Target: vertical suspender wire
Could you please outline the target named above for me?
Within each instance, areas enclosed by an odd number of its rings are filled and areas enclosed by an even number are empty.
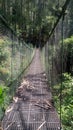
[[[48,65],[47,71],[48,70],[48,74],[47,77],[48,77],[48,84],[49,84],[49,88],[52,85],[49,83],[52,82],[50,81],[52,79],[50,78],[50,63],[49,63],[49,44],[50,44],[50,40],[47,42],[47,65]],[[50,81],[50,82],[49,82]]]
[[[11,33],[11,41],[12,39],[11,48],[11,83],[13,80],[13,33]],[[11,93],[13,96],[13,88],[11,84]]]
[[[12,67],[13,63],[12,64],[13,60],[13,33],[11,33],[11,41],[12,39],[11,48],[11,82],[13,79],[13,73],[12,75],[13,71],[13,65]]]
[[[52,38],[52,44],[51,42],[52,46],[52,68],[51,72],[52,70],[51,75],[51,85],[53,88],[54,76],[54,74],[53,76],[54,72],[53,68],[54,66],[53,67],[54,60],[53,62],[54,58],[53,59],[54,55],[54,32]]]
[[[62,130],[62,122],[61,124],[62,118],[62,112],[61,114],[62,110],[62,94],[63,82],[63,74],[62,76],[63,72],[63,35],[64,37],[63,31],[64,27],[63,29],[64,25],[64,13],[62,17],[62,21],[61,34],[62,41],[61,44],[61,81],[60,94],[60,130]]]

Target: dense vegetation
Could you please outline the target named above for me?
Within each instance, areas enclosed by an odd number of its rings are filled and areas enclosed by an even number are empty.
[[[66,73],[64,73],[63,76],[63,80],[62,85],[60,84],[56,84],[58,85],[54,86],[53,90],[55,91],[54,95],[55,93],[54,97],[55,105],[57,109],[59,114],[60,114],[60,97],[61,95],[61,101],[62,99],[61,106],[61,110],[62,122],[64,130],[72,130],[73,128],[73,78],[70,74]],[[60,95],[60,91],[62,88],[62,94]]]
[[[11,99],[11,96],[9,94],[9,88],[5,86],[1,85],[0,86],[0,120],[2,120],[3,116],[5,111],[8,106]]]
[[[1,36],[0,39],[0,119],[2,119],[4,113],[6,108],[7,108],[11,100],[13,95],[14,95],[14,90],[15,90],[17,86],[20,81],[21,77],[21,74],[31,61],[32,58],[34,53],[32,46],[27,46],[27,44],[22,45],[19,41],[17,45],[17,41],[14,40],[12,43],[12,39],[11,39],[7,36]],[[30,54],[30,58],[29,56]]]
[[[0,79],[2,83],[4,81],[5,83],[7,83],[9,79],[10,75],[9,71],[10,71],[10,66],[9,66],[9,63],[10,63],[10,54],[9,51],[7,51],[8,50],[8,46],[10,44],[10,40],[5,37],[4,38],[0,38]],[[5,38],[5,39],[4,39]]]
[[[49,62],[46,62],[46,67],[48,74],[49,84],[52,85],[52,91],[55,105],[59,114],[61,114],[62,124],[64,130],[72,130],[73,128],[73,92],[72,94],[73,88],[73,24],[72,26],[73,20],[72,2],[71,0],[69,7],[67,11],[67,15],[65,19],[64,18],[63,38],[63,42],[62,40],[60,29],[60,21],[59,23],[50,39],[45,49],[43,49],[43,51],[44,53],[46,48],[46,56],[45,60]],[[61,73],[61,72],[63,72],[62,76]],[[47,54],[47,50],[49,50],[48,52]],[[48,54],[48,59],[47,57]]]
[[[53,25],[57,18],[57,9],[61,11],[61,6],[65,3],[62,3],[66,1],[64,0],[62,0],[60,3],[60,9],[59,6],[58,8],[59,4],[56,0],[54,3],[54,0],[50,1],[52,0],[45,0],[47,1],[41,0],[42,1],[38,0],[0,0],[1,1],[0,3],[0,7],[1,7],[0,11],[3,17],[7,20],[8,24],[10,24],[11,27],[17,32],[19,37],[23,38],[24,40],[28,42],[32,42],[34,44],[38,44],[38,47],[41,42],[43,47],[44,42],[45,44],[47,40],[47,39],[51,29],[53,26]]]
[[[19,39],[23,40],[28,43],[30,43],[30,41],[33,45],[40,46],[44,46],[47,41],[52,28],[54,24],[58,18],[62,10],[62,7],[65,1],[66,0],[60,0],[62,1],[56,0],[30,0],[0,0],[0,9],[1,15],[8,25],[16,32]],[[47,60],[52,61],[52,56],[54,61],[55,62],[51,62],[54,66],[54,67],[57,71],[57,75],[61,76],[61,56],[63,50],[63,74],[62,75],[63,79],[62,86],[61,85],[60,81],[56,82],[53,86],[53,91],[55,91],[54,96],[55,104],[59,113],[60,113],[60,102],[59,104],[60,98],[60,88],[62,87],[62,112],[62,122],[64,129],[65,130],[72,130],[73,128],[73,102],[73,92],[72,94],[73,88],[73,35],[73,9],[72,4],[73,6],[73,1],[71,0],[71,1],[67,10],[66,11],[67,14],[65,23],[64,28],[64,42],[63,49],[62,51],[61,45],[62,43],[61,39],[53,47],[53,44],[49,44],[49,53],[48,53],[50,58]],[[11,79],[11,65],[10,67],[11,61],[11,50],[12,52],[11,45],[12,41],[5,36],[1,37],[0,38],[0,119],[2,119],[5,110],[11,98],[11,96],[8,98],[7,94],[9,93],[9,89],[7,86],[9,81],[10,83]],[[17,59],[20,57],[19,54],[20,51],[23,51],[23,55],[26,48],[24,48],[24,50],[18,45],[18,47],[17,47],[12,48],[14,49],[13,55],[14,57],[15,54]],[[14,68],[13,68],[15,73],[14,74],[15,78],[18,72],[15,71],[17,67],[18,63],[18,60],[16,65],[15,61],[14,63],[13,64]],[[61,28],[59,24],[59,28],[55,32],[56,37],[58,34],[58,30],[60,31]],[[22,64],[18,66],[18,70],[21,65],[21,69],[23,66],[24,68],[23,63],[26,62],[25,58]],[[47,64],[47,68],[51,69],[52,65]],[[16,42],[14,42],[14,45],[16,46]],[[13,57],[14,59],[13,58],[14,62],[16,59]],[[0,30],[3,30],[2,26]],[[49,42],[52,43],[52,40]],[[28,57],[30,54],[28,56],[28,50],[27,53]],[[31,58],[29,57],[28,61],[30,59]],[[58,37],[55,38],[58,39]],[[17,49],[20,48],[20,50]],[[54,52],[53,50],[54,47]]]
[[[49,81],[50,79],[49,83],[51,82],[53,97],[55,105],[59,114],[61,114],[62,123],[63,127],[64,130],[72,130],[73,128],[73,120],[72,122],[73,118],[73,36],[72,36],[69,38],[64,39],[63,49],[62,51],[61,44],[62,41],[59,42],[59,45],[55,46],[53,51],[53,46],[51,45],[49,45],[49,62],[46,64],[49,64],[49,68],[48,65],[46,65],[50,72],[51,69],[51,73],[48,75],[48,77],[50,74],[51,78],[49,76]],[[62,53],[63,53],[63,57],[62,57],[63,59],[61,60]],[[64,73],[62,74],[61,75],[61,70]],[[62,66],[64,68],[61,68],[61,64]],[[53,61],[51,60],[52,58],[53,60]],[[62,65],[61,63],[62,61]]]
[[[72,130],[73,128],[73,59],[72,61],[73,57],[73,36],[69,37],[71,38],[66,38],[64,41],[63,52],[64,50],[63,57],[63,71],[62,80],[62,84],[57,84],[59,85],[55,86],[54,87],[58,93],[62,88],[62,96],[61,94],[62,100],[61,105],[62,105],[61,107],[62,121],[64,129],[65,130]],[[56,106],[57,105],[58,110],[59,110],[58,101],[60,95],[57,95],[58,97],[57,102]],[[56,95],[54,96],[56,97]]]

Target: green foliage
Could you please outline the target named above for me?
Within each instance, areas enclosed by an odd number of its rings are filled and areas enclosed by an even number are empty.
[[[2,15],[6,20],[11,27],[12,28],[16,31],[19,37],[21,37],[23,32],[23,37],[25,41],[31,42],[31,40],[34,44],[34,37],[36,42],[39,42],[39,36],[41,32],[41,34],[42,39],[41,37],[40,39],[42,44],[46,43],[47,37],[49,34],[49,32],[54,23],[56,18],[55,17],[52,11],[52,7],[57,3],[53,1],[55,0],[50,1],[50,0],[43,1],[45,0],[39,1],[41,0],[36,1],[36,0],[7,0],[6,2],[4,1],[0,1],[1,13]],[[44,34],[42,33],[44,32]],[[42,31],[43,29],[43,32]]]
[[[67,52],[70,53],[71,56],[73,56],[73,36],[71,36],[71,37],[64,40],[64,49],[67,49]]]
[[[63,72],[67,72],[73,74],[73,36],[72,36],[69,38],[64,39],[63,48],[62,47],[62,42],[59,42],[59,46],[57,47],[56,52],[54,56],[55,60],[58,61],[58,68],[62,67],[61,66],[61,60],[63,60]],[[63,59],[61,59],[62,57],[63,54]],[[60,72],[57,73],[61,73],[61,69]]]
[[[73,36],[71,36],[71,37],[64,40],[64,45],[63,50],[64,48],[63,52],[64,50],[63,57],[63,62],[65,63],[66,61],[66,71],[70,73],[73,73],[73,69],[72,71],[73,65]]]
[[[60,103],[60,89],[62,89],[62,100],[61,98],[62,102],[61,101],[62,107],[61,105],[62,109],[61,107],[62,122],[64,130],[72,130],[73,128],[73,77],[71,77],[71,75],[67,73],[64,73],[62,76],[63,82],[62,80],[62,84],[63,85],[59,84],[53,87],[55,88],[53,89],[55,93],[54,98],[56,107],[57,107],[59,113],[60,113],[59,109]]]
[[[4,52],[4,48],[0,47],[0,64],[4,61],[5,61],[7,57],[6,52]]]
[[[5,62],[7,57],[7,53],[6,53],[4,48],[5,44],[5,41],[2,39],[0,39],[0,65],[3,65],[1,64]]]
[[[1,85],[0,86],[0,120],[1,120],[5,111],[8,106],[10,98],[8,95],[9,89],[8,87]]]
[[[9,73],[9,68],[7,67],[10,66],[8,65],[9,63],[8,62],[9,62],[9,56],[11,55],[9,54],[9,49],[8,46],[11,44],[10,40],[7,37],[0,38],[0,79],[1,81],[5,82],[5,83],[8,82],[10,76],[10,73]],[[7,66],[8,65],[8,66]]]
[[[69,36],[73,35],[73,11],[72,4],[73,6],[73,1],[71,0],[69,6],[69,31],[68,29],[69,33]]]

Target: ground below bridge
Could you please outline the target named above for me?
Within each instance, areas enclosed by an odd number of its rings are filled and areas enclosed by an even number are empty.
[[[46,75],[44,71],[43,72],[42,62],[41,64],[40,52],[38,48],[35,53],[34,59],[33,60],[28,70],[27,74],[22,81],[21,84],[16,91],[15,97],[13,97],[13,101],[10,105],[8,109],[6,111],[3,121],[3,129],[6,130],[59,130],[60,128],[60,122],[56,111],[54,107],[52,99],[52,95],[49,87],[48,87]]]

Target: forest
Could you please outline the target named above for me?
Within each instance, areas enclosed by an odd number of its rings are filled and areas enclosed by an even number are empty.
[[[35,47],[40,48],[41,52],[41,54],[42,64],[45,66],[48,79],[48,84],[50,85],[52,93],[53,93],[53,97],[55,104],[55,106],[62,121],[63,129],[64,130],[73,130],[73,1],[71,0],[70,1],[64,11],[63,8],[67,0],[14,0],[0,0],[0,119],[1,121],[3,117],[6,109],[11,101],[17,86],[19,84],[16,80],[21,81],[21,77],[20,74],[24,72],[23,71],[28,65],[31,61],[34,55]],[[20,63],[18,65],[18,63],[20,59]]]

